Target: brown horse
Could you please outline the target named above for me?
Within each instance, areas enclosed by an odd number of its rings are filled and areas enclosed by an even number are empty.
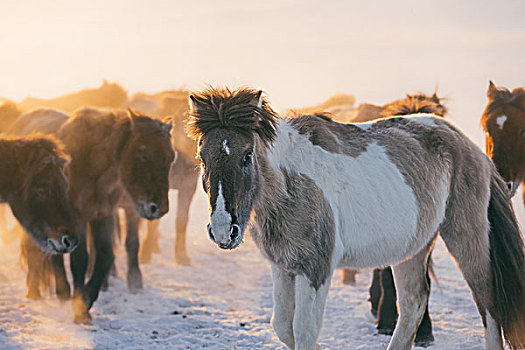
[[[21,114],[21,111],[17,105],[13,101],[5,100],[0,102],[0,134],[6,131],[11,123]]]
[[[488,103],[482,115],[481,122],[486,135],[486,154],[491,157],[501,175],[508,183],[512,195],[514,195],[520,183],[525,182],[525,89],[521,87],[515,88],[512,92],[503,87],[497,87],[491,80],[487,91]]]
[[[42,99],[30,97],[25,98],[20,104],[20,108],[25,111],[29,111],[43,107],[53,108],[69,114],[78,108],[86,106],[97,107],[106,107],[117,108],[123,105],[127,99],[127,93],[118,83],[108,83],[105,79],[99,88],[90,89],[86,89],[73,93],[50,99]]]
[[[74,212],[79,234],[79,247],[71,254],[71,267],[73,274],[75,294],[73,305],[76,323],[90,323],[89,309],[97,298],[101,287],[114,261],[113,245],[114,221],[115,213],[121,196],[125,192],[130,195],[135,211],[148,220],[158,219],[168,211],[168,172],[174,156],[170,143],[170,125],[130,111],[105,111],[89,108],[84,108],[74,113],[58,130],[57,135],[64,143],[71,157],[68,174],[69,178],[69,202]],[[96,254],[93,273],[88,282],[84,283],[88,258],[86,243],[86,233],[89,226]],[[57,292],[58,297],[67,298],[71,294],[64,273],[63,261],[59,261],[55,268],[60,274],[55,276],[57,287],[62,285],[63,290]],[[136,261],[128,261],[128,282],[139,284],[142,278]],[[138,251],[138,237],[127,236],[126,246],[134,246]],[[46,126],[50,122],[43,117]]]
[[[71,211],[67,201],[67,181],[63,171],[68,159],[62,146],[55,138],[39,136],[37,137],[13,138],[0,138],[0,147],[0,202],[9,204],[15,217],[19,221],[34,243],[46,254],[60,254],[70,252],[74,249],[78,242],[77,235],[73,224]]]
[[[190,262],[186,247],[186,231],[189,218],[189,208],[196,190],[199,174],[198,162],[195,158],[196,142],[186,135],[184,121],[188,115],[188,92],[184,90],[173,90],[151,95],[137,94],[129,101],[129,105],[136,108],[144,108],[158,106],[158,110],[152,114],[161,119],[171,115],[173,125],[172,134],[172,145],[177,153],[176,161],[172,164],[170,172],[170,188],[178,191],[176,219],[176,235],[174,251],[175,263],[188,266]],[[147,228],[147,232],[141,244],[140,261],[146,263],[150,261],[153,253],[159,252],[158,243],[159,234],[157,221],[150,221]],[[127,218],[132,217],[133,213],[126,211]]]
[[[8,127],[21,113],[21,112],[17,105],[12,101],[0,98],[0,134],[5,133]],[[6,236],[7,231],[6,210],[4,209],[4,205],[0,205],[0,233],[5,233],[1,236],[3,240],[7,241]]]

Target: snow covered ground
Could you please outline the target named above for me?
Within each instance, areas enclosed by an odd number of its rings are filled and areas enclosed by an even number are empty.
[[[111,278],[108,292],[102,292],[92,310],[93,326],[74,325],[70,302],[62,303],[48,295],[38,302],[25,299],[25,275],[18,262],[18,242],[0,246],[0,349],[280,349],[284,349],[271,328],[270,322],[272,302],[271,295],[272,286],[269,266],[249,239],[236,250],[228,252],[220,250],[208,239],[205,229],[207,218],[207,202],[200,188],[192,205],[188,237],[188,247],[193,263],[191,267],[174,266],[173,261],[173,208],[162,221],[162,254],[156,256],[151,264],[142,266],[145,288],[140,294],[128,294],[125,279],[125,252],[122,246],[118,253],[118,278]],[[483,349],[482,323],[466,285],[440,240],[434,253],[436,273],[439,278],[439,287],[434,283],[431,295],[430,308],[436,341],[431,349]],[[367,291],[371,271],[360,272],[356,287],[343,285],[340,281],[341,272],[337,271],[330,290],[320,342],[324,349],[385,349],[390,337],[376,334],[367,299]],[[171,196],[173,204],[176,191]]]

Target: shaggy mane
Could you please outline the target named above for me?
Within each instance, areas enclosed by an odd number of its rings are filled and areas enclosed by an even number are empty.
[[[441,103],[441,99],[437,97],[437,95],[428,96],[424,94],[420,93],[421,94],[409,95],[406,98],[394,101],[385,105],[381,113],[381,117],[386,117],[402,115],[407,115],[421,113],[435,114],[439,116],[444,117],[448,112],[446,107]]]
[[[273,141],[276,135],[275,126],[277,116],[264,97],[263,98],[261,108],[257,107],[260,91],[248,88],[243,88],[233,91],[227,88],[215,88],[211,87],[201,92],[193,93],[190,97],[193,102],[193,107],[190,112],[190,116],[187,122],[187,128],[188,134],[195,139],[197,139],[213,130],[218,128],[231,129],[244,133],[257,133],[264,143],[269,143]]]

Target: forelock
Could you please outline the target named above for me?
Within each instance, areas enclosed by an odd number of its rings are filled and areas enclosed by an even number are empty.
[[[260,91],[248,88],[243,88],[233,91],[228,88],[217,88],[211,87],[201,92],[197,92],[192,94],[193,107],[190,112],[190,116],[187,122],[187,130],[189,135],[195,139],[200,138],[212,130],[219,128],[228,129],[247,134],[255,133],[266,143],[271,142],[275,137],[275,125],[277,116],[264,97],[261,97],[262,105],[259,107],[256,102],[260,95]]]

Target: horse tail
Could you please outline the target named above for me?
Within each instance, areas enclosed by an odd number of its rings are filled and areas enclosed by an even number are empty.
[[[490,225],[489,234],[491,274],[492,280],[492,307],[487,308],[491,315],[501,327],[507,343],[511,350],[525,348],[525,262],[524,243],[510,199],[510,195],[503,180],[497,173],[494,167],[490,185],[490,199],[488,209],[488,217]]]

